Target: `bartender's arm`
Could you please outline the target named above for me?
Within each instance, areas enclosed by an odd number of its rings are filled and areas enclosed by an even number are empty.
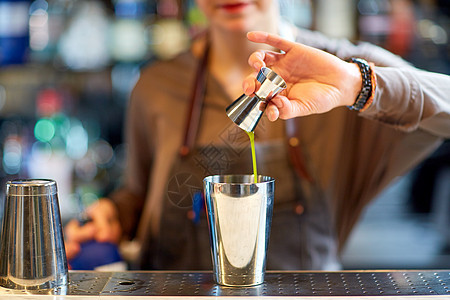
[[[286,80],[288,88],[271,100],[266,110],[269,120],[274,121],[279,118],[286,119],[326,112],[336,107],[343,106],[352,106],[361,91],[362,85],[362,75],[357,65],[340,59],[336,56],[315,48],[283,39],[277,36],[261,32],[251,32],[247,35],[249,40],[259,43],[265,43],[284,51],[280,53],[267,51],[257,51],[250,56],[249,63],[256,71],[265,66],[271,68]],[[450,77],[446,75],[422,71],[406,64],[394,67],[384,66],[371,66],[376,82],[371,101],[360,115],[383,122],[405,131],[412,131],[420,128],[434,135],[442,137],[450,137],[450,102],[447,96],[450,92]],[[251,94],[256,88],[256,81],[254,76],[249,76],[243,83],[245,94]]]
[[[150,167],[151,155],[152,152],[144,141],[148,141],[151,137],[147,136],[152,132],[143,128],[141,120],[144,119],[140,114],[145,110],[137,105],[138,101],[136,101],[134,92],[131,97],[127,111],[126,134],[128,148],[128,152],[132,154],[127,156],[124,185],[106,198],[102,198],[87,208],[85,213],[91,221],[81,225],[77,219],[71,220],[65,227],[65,239],[66,253],[69,260],[76,256],[79,252],[83,242],[94,240],[101,242],[119,243],[123,239],[133,239],[145,199],[145,195],[147,188],[146,184],[148,180],[148,171]]]

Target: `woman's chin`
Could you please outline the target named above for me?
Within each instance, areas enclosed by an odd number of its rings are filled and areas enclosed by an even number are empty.
[[[246,33],[250,31],[261,30],[265,30],[262,28],[259,27],[261,26],[256,26],[255,23],[248,20],[242,19],[238,20],[230,20],[226,22],[222,22],[219,24],[217,24],[222,30],[237,34],[242,33]]]

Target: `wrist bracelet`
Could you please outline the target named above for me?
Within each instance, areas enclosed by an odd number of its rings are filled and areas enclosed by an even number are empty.
[[[369,64],[366,60],[359,58],[352,58],[348,61],[355,63],[359,66],[362,78],[362,86],[361,91],[357,97],[353,105],[348,107],[349,109],[354,110],[361,112],[365,110],[369,107],[373,100],[376,83],[375,75]]]

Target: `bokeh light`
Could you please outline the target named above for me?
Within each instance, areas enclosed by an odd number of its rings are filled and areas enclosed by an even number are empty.
[[[34,135],[36,139],[42,142],[48,142],[55,136],[56,128],[55,130],[55,125],[52,120],[43,118],[37,121],[34,128]]]
[[[88,135],[86,131],[80,122],[73,122],[72,126],[69,131],[66,138],[66,152],[69,157],[73,159],[81,159],[86,153],[88,149]]]
[[[19,139],[13,136],[7,138],[4,144],[3,153],[3,168],[6,174],[16,174],[20,171],[22,162],[22,146]]]

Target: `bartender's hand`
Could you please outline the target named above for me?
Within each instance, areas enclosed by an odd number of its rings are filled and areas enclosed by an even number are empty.
[[[109,199],[102,198],[87,208],[86,213],[90,220],[87,224],[82,225],[75,219],[70,221],[65,227],[65,241],[66,255],[69,260],[75,257],[79,252],[81,243],[91,240],[95,240],[99,242],[105,242],[118,243],[121,236],[121,228],[119,223],[117,210],[114,204]]]
[[[266,113],[270,121],[274,121],[279,118],[286,119],[314,114],[327,112],[336,107],[353,105],[361,90],[362,80],[359,68],[356,64],[346,62],[333,55],[318,49],[283,39],[277,36],[263,32],[249,32],[246,37],[251,41],[258,43],[264,43],[284,51],[284,53],[263,50],[255,52],[249,57],[249,63],[257,72],[263,67],[267,66],[281,76],[287,82],[287,88],[272,99],[266,109]],[[243,85],[245,94],[249,95],[253,93],[259,84],[253,74],[244,80]]]

